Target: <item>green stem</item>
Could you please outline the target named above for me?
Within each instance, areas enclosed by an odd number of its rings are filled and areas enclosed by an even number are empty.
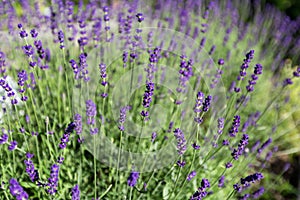
[[[94,136],[93,140],[94,139],[93,143],[94,147],[93,146],[94,156],[94,160],[93,158],[94,164],[94,196],[95,200],[97,199],[97,184],[96,180],[97,176],[96,171],[97,168],[96,163],[96,155],[95,157],[96,153],[96,135],[94,135]]]

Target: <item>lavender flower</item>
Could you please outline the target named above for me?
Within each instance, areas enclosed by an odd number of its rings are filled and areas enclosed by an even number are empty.
[[[201,187],[199,187],[197,191],[191,196],[190,200],[200,200],[205,197],[206,197],[208,193],[207,194],[206,189],[210,187],[210,183],[209,183],[208,179],[202,179],[201,183]]]
[[[146,84],[146,89],[143,97],[143,101],[142,104],[144,108],[149,108],[150,106],[151,101],[152,103],[152,97],[154,93],[154,83],[152,82],[150,82]],[[143,115],[143,113],[140,114],[144,117],[147,117]]]
[[[95,118],[97,113],[96,108],[96,106],[92,100],[87,100],[86,103],[86,108],[87,124],[90,125],[95,125]]]
[[[100,76],[102,80],[101,85],[105,87],[107,85],[106,76],[107,78],[106,69],[106,65],[102,63],[99,65],[100,72]],[[100,95],[104,98],[108,96],[108,95],[107,93],[103,93]]]
[[[124,106],[126,107],[122,107],[120,110],[119,126],[120,127],[118,127],[120,131],[124,131],[124,125],[126,118],[126,113],[129,109],[130,111],[130,106]]]
[[[127,182],[128,186],[133,187],[135,186],[139,177],[139,172],[138,172],[132,171],[134,172],[131,172],[128,178]]]
[[[222,142],[223,146],[228,146],[230,144],[229,141],[229,140],[224,139]]]
[[[253,199],[257,199],[261,196],[262,196],[265,191],[264,187],[260,187],[259,189],[253,192],[251,196],[252,196]]]
[[[36,38],[38,36],[38,32],[34,29],[33,28],[30,32],[30,33],[32,37],[32,38]]]
[[[22,48],[24,53],[29,57],[31,57],[34,53],[34,51],[32,45],[24,45]]]
[[[57,191],[59,175],[59,171],[60,169],[59,165],[55,164],[54,163],[51,167],[50,178],[49,177],[47,185],[48,187],[47,191],[50,195],[54,195]]]
[[[293,83],[293,82],[290,78],[286,78],[283,82],[283,87],[287,86],[288,85],[292,85]]]
[[[153,143],[157,136],[157,133],[155,132],[153,132],[151,138],[151,142]]]
[[[26,153],[26,155],[27,159],[25,160],[24,161],[26,168],[26,172],[28,175],[31,181],[34,182],[38,180],[39,179],[39,175],[37,170],[35,168],[32,160],[30,159],[35,155],[28,153]]]
[[[300,77],[300,67],[297,67],[296,71],[293,72],[293,76],[296,77]]]
[[[78,136],[79,135],[82,133],[82,119],[81,115],[77,113],[77,115],[76,113],[74,117],[75,131]]]
[[[75,60],[73,60],[73,59],[68,62],[70,63],[74,73],[75,79],[79,79],[80,71],[78,66]]]
[[[193,66],[193,61],[191,60],[186,61],[186,57],[182,55],[181,58],[179,74],[180,74],[179,81],[179,85],[176,90],[180,93],[185,93],[186,91],[186,85],[189,80],[193,75],[193,71],[192,64]]]
[[[21,185],[20,185],[16,179],[12,178],[11,178],[9,182],[10,186],[9,187],[10,192],[12,195],[13,196],[17,198],[15,199],[22,200],[28,200],[29,196],[24,190]]]
[[[139,23],[141,23],[143,20],[144,22],[144,18],[142,13],[137,13],[136,16]]]
[[[180,130],[182,129],[176,128],[174,131],[174,135],[177,141],[177,151],[179,155],[183,155],[183,154],[186,150],[186,141],[184,135],[184,133]]]
[[[59,148],[63,149],[67,147],[66,146],[69,141],[70,134],[72,133],[76,126],[74,122],[72,122],[68,124],[67,128],[66,128],[62,138],[61,137],[61,141],[59,145]]]
[[[258,139],[253,145],[251,148],[251,152],[257,151],[256,150],[260,144],[260,142]]]
[[[64,157],[58,156],[60,157],[58,157],[56,162],[59,164],[62,164],[64,160]]]
[[[225,61],[224,63],[224,59],[219,59],[218,61],[218,65],[224,65]]]
[[[222,175],[218,182],[218,186],[219,188],[223,188],[224,186],[225,177],[226,176]]]
[[[262,74],[262,68],[263,68],[261,64],[256,64],[254,71],[254,72],[251,76],[252,79],[247,82],[249,83],[246,87],[246,88],[248,92],[252,92],[254,89],[254,84],[255,86],[257,79],[258,81],[258,75]]]
[[[254,183],[258,181],[259,181],[264,178],[262,174],[258,172],[259,173],[255,173],[248,176],[244,178],[241,178],[240,182],[243,186],[244,185],[248,183]]]
[[[239,130],[238,131],[240,124],[240,116],[236,115],[237,116],[234,116],[233,122],[230,130],[229,131],[229,136],[231,137],[235,137]]]
[[[246,58],[245,58],[243,63],[240,68],[241,68],[239,75],[237,78],[238,81],[243,80],[246,75],[246,71],[249,66],[250,63],[254,56],[254,50],[250,50],[246,55]],[[239,92],[240,90],[240,88],[236,87],[234,88],[235,92]]]
[[[223,131],[224,125],[224,118],[219,118],[218,121],[218,134],[221,135]]]
[[[234,149],[231,155],[232,155],[233,159],[238,160],[238,159],[243,153],[245,149],[246,145],[248,145],[248,142],[249,138],[247,134],[243,134],[243,135],[242,139],[241,139],[237,149]]]
[[[44,49],[43,50],[42,42],[39,40],[35,40],[34,43],[34,47],[35,45],[38,54],[41,59],[44,59],[46,57],[46,53]]]
[[[62,30],[61,30],[59,31],[58,32],[58,39],[60,43],[60,49],[63,49],[64,47],[64,34]]]
[[[198,145],[195,143],[193,143],[192,146],[195,150],[199,150],[200,149],[200,145]]]
[[[106,68],[107,68],[105,64],[101,63],[100,65],[99,63],[100,76],[102,80],[101,84],[104,86],[108,83],[105,81],[107,76],[106,72]]]
[[[6,71],[6,67],[5,58],[6,57],[4,53],[0,51],[0,73],[1,75],[2,73],[4,80],[6,76],[4,75]]]
[[[225,167],[228,169],[232,167],[233,166],[231,162],[229,162],[225,164]]]
[[[72,188],[72,193],[71,191],[72,195],[72,200],[80,200],[80,192],[79,187],[80,186],[76,185]]]
[[[207,112],[210,106],[212,100],[212,96],[210,95],[208,95],[205,99],[205,100],[203,104],[203,110],[202,108],[203,112]]]
[[[25,83],[28,79],[27,74],[25,70],[23,70],[19,72],[18,75],[18,84],[21,88],[19,90],[20,94],[21,92],[22,94],[21,100],[23,101],[26,101],[28,97],[23,94],[25,91],[24,87]]]
[[[191,171],[187,177],[187,180],[190,181],[196,176],[196,171],[192,171],[192,173]]]
[[[194,107],[194,111],[195,113],[199,113],[202,111],[201,107],[202,109],[202,105],[204,101],[205,96],[204,95],[200,90],[197,94],[196,102]]]
[[[261,154],[265,148],[267,148],[272,142],[272,138],[270,138],[266,141],[265,141],[257,151],[258,154]]]
[[[21,38],[25,38],[29,36],[28,35],[27,33],[23,28],[22,24],[18,24],[18,27],[20,30],[19,34]]]
[[[87,61],[87,54],[85,53],[81,53],[79,56],[79,65],[81,74],[80,78],[84,78],[84,81],[87,82],[90,80],[90,77],[88,77],[88,73],[87,66],[88,68]]]
[[[195,112],[197,116],[194,119],[195,122],[199,124],[201,124],[203,120],[201,116],[198,115],[202,112],[203,109],[202,108],[204,104],[204,95],[200,90],[197,94],[196,102],[194,108],[194,112]]]
[[[3,144],[7,142],[8,140],[8,135],[4,133],[0,138],[0,144]]]
[[[238,200],[248,200],[246,199],[250,198],[250,194],[245,194],[242,196],[238,197]]]
[[[9,147],[8,145],[8,150],[11,151],[15,150],[17,146],[18,143],[15,141],[11,141]]]
[[[178,160],[176,164],[180,167],[181,167],[181,168],[185,166],[186,162],[184,161],[182,161]]]

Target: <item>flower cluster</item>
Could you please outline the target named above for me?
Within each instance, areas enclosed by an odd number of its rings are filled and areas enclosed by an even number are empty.
[[[23,101],[27,101],[28,97],[23,94],[25,92],[25,88],[24,87],[25,83],[28,79],[27,72],[24,70],[23,70],[19,72],[18,75],[18,84],[21,88],[20,87],[19,91],[22,95],[21,100]]]
[[[24,160],[24,161],[26,168],[26,172],[28,175],[31,181],[34,182],[38,180],[39,179],[39,175],[37,170],[36,170],[32,160],[31,159],[35,155],[28,153],[26,153],[26,158],[28,159]]]
[[[149,108],[150,106],[151,101],[152,103],[152,97],[154,93],[154,84],[153,82],[149,82],[146,84],[146,88],[145,92],[143,96],[143,100],[142,104],[144,108]],[[144,110],[141,112],[142,118],[143,116],[146,120],[149,115],[148,111]]]
[[[259,181],[265,177],[260,173],[258,172],[253,174],[252,174],[244,178],[241,178],[240,183],[240,184],[238,183],[234,184],[233,187],[235,191],[240,192],[244,190],[242,189],[249,187],[251,183],[255,183],[255,182]]]
[[[177,141],[177,151],[179,155],[183,155],[187,148],[186,144],[186,140],[184,134],[181,129],[177,128],[174,131],[174,135]]]
[[[231,137],[235,137],[238,132],[239,132],[240,122],[240,117],[241,116],[237,115],[235,116],[234,117],[233,122],[231,127],[229,131],[229,136]]]
[[[87,121],[86,123],[91,126],[90,130],[90,134],[93,135],[97,134],[98,132],[98,128],[94,127],[95,125],[95,119],[97,112],[96,108],[96,104],[91,100],[87,100],[86,103],[86,111]]]
[[[187,177],[187,180],[190,181],[196,176],[196,171],[193,171],[189,173]]]
[[[196,117],[194,119],[195,122],[199,124],[201,124],[203,120],[201,115],[200,117],[200,114],[202,112],[207,112],[209,109],[211,103],[212,97],[213,96],[209,95],[205,98],[204,94],[200,91],[197,94],[196,102],[194,108],[194,112],[196,113]]]
[[[265,141],[257,151],[258,155],[262,153],[264,149],[268,147],[272,142],[272,138],[270,138],[266,141]]]
[[[193,67],[192,69],[193,61],[191,59],[187,61],[186,60],[186,56],[183,55],[179,58],[181,58],[179,74],[180,74],[179,83],[179,85],[176,90],[180,93],[185,93],[187,91],[186,88],[187,85],[186,85],[189,80],[193,75]]]
[[[242,139],[241,139],[237,149],[234,149],[231,155],[232,155],[232,156],[234,160],[238,160],[238,158],[242,155],[244,151],[246,146],[248,145],[249,137],[247,134],[243,134]]]
[[[81,53],[79,56],[79,67],[81,74],[81,78],[83,78],[85,82],[87,82],[90,80],[90,76],[89,78],[88,73],[89,73],[87,67],[88,67],[87,62],[87,54],[85,53]]]
[[[35,46],[40,59],[44,59],[46,56],[46,52],[43,47],[41,40],[35,40],[34,42],[34,46]]]
[[[51,166],[50,179],[49,177],[47,185],[48,187],[47,192],[51,195],[52,195],[56,194],[58,185],[59,178],[59,174],[60,166],[56,164],[54,164]]]
[[[3,77],[5,79],[6,78],[5,74],[6,70],[6,64],[5,57],[6,59],[5,52],[4,54],[1,50],[0,53],[0,73]]]
[[[105,87],[108,83],[106,80],[107,76],[106,71],[106,65],[102,63],[99,65],[100,72],[100,76],[102,80],[101,85]],[[108,94],[104,92],[100,95],[104,98],[108,96]]]
[[[246,55],[246,58],[245,58],[243,63],[240,68],[241,68],[240,72],[237,78],[238,81],[243,80],[247,73],[246,72],[246,71],[248,68],[251,61],[254,57],[254,50],[250,50]],[[235,92],[240,92],[240,88],[238,87],[236,87],[234,88]]]
[[[66,146],[69,141],[70,134],[72,133],[76,126],[74,122],[72,122],[68,124],[67,128],[66,128],[62,138],[61,137],[61,141],[59,145],[59,148],[63,149],[67,147]]]
[[[11,104],[14,105],[18,103],[18,101],[15,97],[15,93],[8,83],[3,79],[0,79],[0,85],[5,91],[7,95],[7,97],[10,97],[11,99]]]
[[[256,64],[254,71],[254,72],[251,76],[252,79],[248,81],[248,86],[247,84],[246,88],[248,92],[252,92],[254,89],[254,84],[255,86],[257,79],[258,81],[258,75],[262,74],[262,70],[263,68],[261,64]]]
[[[139,172],[134,171],[132,172],[131,172],[128,178],[127,182],[128,186],[133,187],[136,185],[139,177]]]
[[[58,31],[58,39],[60,43],[60,49],[64,49],[64,34],[62,30]]]
[[[79,187],[80,186],[76,185],[72,188],[72,193],[71,191],[72,195],[72,200],[80,200],[80,192]]]
[[[75,129],[74,129],[77,135],[80,135],[82,132],[82,116],[80,114],[76,113],[74,116],[74,119]]]
[[[8,145],[8,150],[11,151],[15,150],[17,146],[18,142],[17,144],[17,141],[11,141],[9,147]]]
[[[21,185],[20,185],[16,179],[12,178],[11,178],[9,182],[10,186],[9,187],[10,193],[19,200],[27,200],[29,199],[29,195],[25,192]]]
[[[126,112],[130,110],[132,108],[129,106],[124,106],[126,107],[122,107],[120,110],[119,125],[119,127],[118,127],[120,131],[124,131],[125,127],[124,129],[124,125],[126,118]]]
[[[0,137],[0,144],[5,144],[8,140],[8,135],[6,133],[2,133],[4,134]]]
[[[142,13],[137,13],[136,16],[139,23],[141,23],[143,20],[144,22],[144,18]]]
[[[207,196],[208,192],[205,190],[210,187],[210,181],[209,183],[208,179],[202,179],[201,183],[201,187],[199,187],[197,191],[191,196],[190,200],[200,200],[205,197]]]

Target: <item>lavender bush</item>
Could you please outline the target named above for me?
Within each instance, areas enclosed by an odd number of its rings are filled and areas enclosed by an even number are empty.
[[[194,199],[275,199],[283,193],[284,188],[293,198],[297,195],[292,187],[281,177],[288,169],[288,163],[275,172],[271,167],[276,157],[282,157],[299,152],[299,119],[299,83],[300,69],[298,65],[300,40],[299,33],[300,19],[293,21],[269,5],[263,5],[258,1],[200,1],[196,0],[178,1],[165,0],[153,1],[117,1],[93,0],[76,4],[71,1],[52,0],[48,2],[24,0],[20,1],[1,1],[0,6],[1,43],[0,48],[0,93],[2,97],[0,148],[1,152],[0,175],[0,199]]]

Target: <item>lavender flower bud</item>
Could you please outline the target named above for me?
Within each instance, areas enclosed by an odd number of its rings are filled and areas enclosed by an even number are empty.
[[[127,182],[128,186],[133,187],[135,186],[139,177],[139,172],[138,172],[132,171],[134,172],[131,172],[128,178]]]
[[[241,139],[237,149],[234,149],[231,155],[232,155],[235,160],[238,160],[239,156],[241,156],[243,153],[245,149],[246,145],[248,145],[248,142],[249,138],[247,134],[243,134],[243,135],[242,139]]]
[[[18,143],[15,141],[11,141],[9,147],[8,145],[8,150],[11,151],[15,150],[15,148],[16,148]]]
[[[261,196],[262,196],[265,191],[264,187],[260,187],[260,188],[252,193],[252,197],[253,199],[257,199]]]
[[[230,130],[229,131],[229,136],[231,137],[235,137],[239,130],[238,131],[240,124],[240,116],[236,115],[237,116],[234,116],[233,122]]]
[[[261,154],[263,150],[269,146],[272,142],[272,138],[270,138],[266,141],[265,141],[257,151],[258,154]]]
[[[34,182],[38,180],[39,179],[39,175],[37,170],[35,168],[32,160],[30,159],[35,155],[28,153],[26,155],[27,159],[24,161],[26,168],[26,172],[28,175],[31,181]]]
[[[190,172],[190,173],[187,177],[187,181],[191,181],[196,175],[196,171],[194,171]]]
[[[48,187],[47,191],[50,195],[54,195],[57,191],[59,175],[59,171],[60,169],[59,165],[55,164],[54,163],[51,167],[50,178],[48,178],[48,182],[47,185]]]
[[[7,142],[8,140],[8,135],[4,133],[0,138],[0,144],[3,144]]]
[[[72,195],[72,200],[80,200],[80,192],[79,187],[80,186],[76,185],[72,188],[72,193],[71,191]]]
[[[174,131],[174,135],[177,141],[177,150],[179,155],[183,155],[183,154],[186,150],[186,141],[184,135],[184,133],[178,128],[177,127]]]

